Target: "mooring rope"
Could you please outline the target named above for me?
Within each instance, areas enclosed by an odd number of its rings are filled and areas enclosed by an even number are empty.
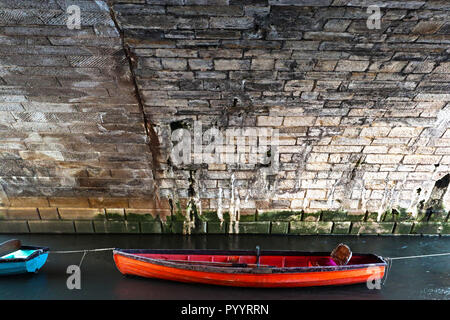
[[[441,256],[450,255],[450,252],[446,253],[435,254],[421,255],[412,256],[398,257],[389,257],[390,260],[400,260],[405,259],[422,258],[426,257]]]
[[[109,251],[111,251],[115,249],[116,248],[100,248],[98,249],[89,249],[81,250],[63,251],[49,251],[49,253],[64,254],[76,253],[91,252]]]
[[[388,264],[384,279],[382,284],[384,285],[386,281],[394,260],[402,260],[419,258],[423,258],[441,256],[446,256],[450,255],[450,251],[446,253],[433,254],[421,255],[410,256],[398,257],[384,257]]]
[[[62,251],[49,251],[49,253],[63,254],[82,253],[83,253],[83,255],[79,263],[78,267],[81,268],[82,262],[83,264],[84,259],[88,252],[92,252],[111,251],[115,249],[116,248],[99,248],[97,249],[90,249],[80,250]]]
[[[115,249],[116,248],[100,248],[96,249],[85,249],[81,250],[63,251],[49,251],[49,253],[64,254],[76,253],[91,252],[111,251]],[[446,253],[431,254],[425,255],[408,256],[400,257],[384,257],[385,259],[394,260],[410,259],[417,258],[421,258],[437,256],[443,256],[450,255],[450,252]]]

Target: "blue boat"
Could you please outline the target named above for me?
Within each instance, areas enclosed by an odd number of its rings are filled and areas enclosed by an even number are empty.
[[[26,246],[22,246],[19,240],[10,240],[1,244],[0,245],[0,276],[5,275],[10,275],[28,273],[37,273],[45,263],[47,259],[49,249],[45,247]]]

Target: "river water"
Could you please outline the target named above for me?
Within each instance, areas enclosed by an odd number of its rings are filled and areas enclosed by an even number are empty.
[[[111,251],[89,253],[85,256],[81,268],[81,289],[68,290],[66,283],[69,276],[66,272],[69,265],[78,265],[82,257],[83,253],[65,254],[50,253],[47,263],[38,274],[13,276],[0,278],[0,300],[7,299],[203,299],[247,299],[251,300],[266,299],[282,300],[297,299],[441,299],[450,300],[450,256],[403,260],[394,261],[387,278],[380,290],[374,289],[370,290],[365,284],[329,287],[272,289],[237,288],[195,284],[189,284],[124,276],[116,269]],[[254,249],[257,244],[264,250],[330,251],[340,242],[348,244],[354,253],[373,253],[387,257],[395,257],[450,252],[450,237],[394,236],[282,236],[246,235],[230,236],[222,235],[192,236],[170,235],[0,235],[0,242],[13,238],[20,239],[24,245],[48,246],[52,250],[72,250],[115,247],[120,248],[175,248],[210,249]]]

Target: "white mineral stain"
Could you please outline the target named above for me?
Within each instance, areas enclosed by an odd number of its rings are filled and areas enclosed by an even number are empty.
[[[230,220],[229,229],[228,233],[239,233],[239,229],[240,209],[241,204],[240,200],[239,189],[235,187],[235,175],[236,174],[232,173],[231,178],[231,186],[230,195],[229,210]]]
[[[220,226],[222,227],[224,221],[223,214],[223,189],[221,188],[219,188],[219,191],[217,205],[217,216],[220,222]]]

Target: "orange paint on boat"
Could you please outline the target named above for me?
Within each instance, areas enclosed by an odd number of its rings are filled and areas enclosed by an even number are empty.
[[[134,256],[129,254],[126,256],[115,250],[114,259],[117,267],[122,274],[127,274],[150,278],[154,278],[184,282],[209,284],[227,286],[250,287],[299,287],[333,285],[343,285],[361,283],[365,283],[369,278],[372,280],[383,278],[385,271],[385,264],[371,265],[364,267],[349,268],[341,270],[337,267],[329,271],[323,268],[319,271],[313,271],[315,268],[310,268],[306,271],[298,272],[298,267],[295,271],[289,272],[289,268],[284,268],[282,272],[275,272],[276,269],[272,269],[263,267],[244,272],[239,272],[239,269],[210,267],[209,265],[198,267],[201,261],[191,261],[187,263],[197,263],[197,269],[204,269],[202,270],[194,270],[187,268],[182,264],[172,263],[172,266],[165,265],[163,260],[157,261],[138,255]]]

